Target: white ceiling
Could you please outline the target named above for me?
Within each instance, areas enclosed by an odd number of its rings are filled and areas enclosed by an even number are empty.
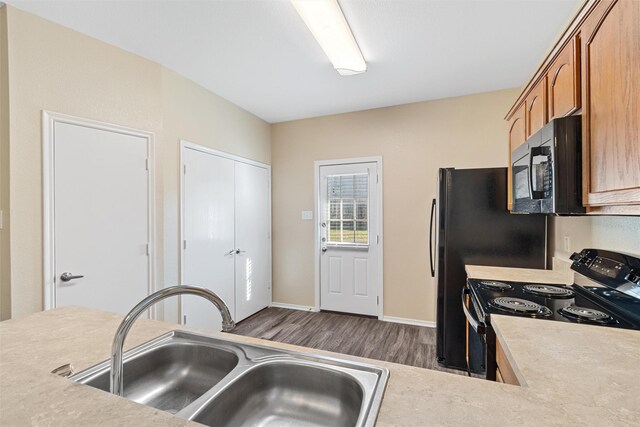
[[[368,72],[354,76],[339,76],[288,0],[236,1],[36,1],[16,0],[8,2],[15,6],[155,61],[183,75],[269,122],[276,122],[401,104],[522,86],[530,76],[581,0],[340,0],[340,4],[368,64]]]

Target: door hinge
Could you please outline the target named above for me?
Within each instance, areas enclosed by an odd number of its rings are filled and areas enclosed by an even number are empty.
[[[376,175],[376,183],[379,183],[379,175]]]
[[[379,244],[379,239],[380,241],[379,236],[380,235],[377,235],[376,238],[376,244]]]
[[[148,172],[150,169],[150,159],[147,158],[145,161],[145,167]]]
[[[183,315],[183,324],[186,325],[187,323],[187,316],[185,315]]]
[[[379,305],[379,296],[377,296],[377,305]]]
[[[146,246],[146,252],[147,256],[150,256],[151,254],[151,248],[150,243],[147,243]]]
[[[187,166],[185,165],[183,165],[183,174],[185,174],[186,176],[187,170]]]
[[[185,240],[183,240],[183,250],[186,250],[187,246],[187,241]]]

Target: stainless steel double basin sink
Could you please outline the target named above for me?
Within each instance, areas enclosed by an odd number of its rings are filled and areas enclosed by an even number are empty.
[[[213,426],[374,426],[389,375],[386,368],[340,359],[275,349],[179,331],[172,331],[124,353],[124,397],[139,403],[168,412],[182,418]],[[73,376],[71,380],[103,390],[108,392],[110,368],[108,360]]]

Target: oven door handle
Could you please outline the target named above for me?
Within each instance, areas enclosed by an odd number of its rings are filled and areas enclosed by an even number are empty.
[[[486,330],[486,325],[483,323],[475,319],[467,306],[465,297],[470,294],[470,289],[466,288],[462,289],[461,299],[462,297],[462,307],[466,318],[472,328],[480,335],[484,335]]]

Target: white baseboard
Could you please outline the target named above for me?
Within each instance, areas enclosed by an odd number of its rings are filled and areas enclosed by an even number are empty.
[[[410,325],[417,326],[435,328],[436,326],[436,322],[404,318],[394,317],[389,316],[385,316],[381,319],[384,321],[390,322]]]
[[[272,307],[289,309],[305,311],[317,311],[313,308],[315,307],[299,305],[283,303],[272,302],[270,306]]]

